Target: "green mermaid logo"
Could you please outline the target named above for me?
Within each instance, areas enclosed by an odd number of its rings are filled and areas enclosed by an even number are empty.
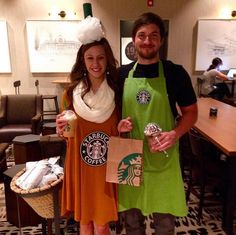
[[[142,158],[140,154],[138,153],[133,153],[123,158],[118,167],[118,180],[120,184],[127,184],[133,186],[138,186],[141,184],[142,180]]]

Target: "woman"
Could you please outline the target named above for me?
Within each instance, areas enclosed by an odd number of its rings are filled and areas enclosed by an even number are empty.
[[[225,96],[229,97],[230,96],[230,92],[228,86],[223,82],[221,81],[225,81],[228,80],[228,77],[220,71],[220,68],[223,64],[222,60],[219,58],[217,57],[212,60],[212,64],[209,67],[203,74],[203,79],[204,81],[202,90],[202,94],[210,96],[217,99],[222,100],[224,97]]]
[[[61,209],[62,215],[68,215],[73,213],[75,221],[80,221],[80,234],[85,235],[105,235],[109,234],[109,221],[114,221],[118,219],[117,214],[117,194],[115,185],[111,183],[105,182],[107,143],[110,135],[117,135],[118,107],[119,106],[117,64],[108,41],[104,38],[102,28],[98,19],[90,16],[81,22],[79,30],[81,34],[80,38],[82,45],[78,52],[77,57],[70,76],[71,84],[63,96],[63,108],[72,110],[76,113],[77,117],[75,128],[75,137],[67,139],[67,151],[64,170],[65,176],[62,191],[62,200]],[[67,122],[61,119],[62,113],[57,118],[57,134],[62,135]]]

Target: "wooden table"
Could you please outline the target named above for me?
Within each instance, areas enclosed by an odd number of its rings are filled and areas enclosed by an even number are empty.
[[[41,156],[40,147],[39,145],[40,135],[29,134],[27,135],[16,136],[13,140],[14,152],[15,164],[23,164],[29,161],[37,161],[42,159]]]
[[[194,127],[197,130],[204,136],[224,153],[228,156],[229,166],[229,172],[228,170],[229,178],[227,196],[226,203],[223,212],[223,218],[222,225],[228,235],[233,235],[233,209],[236,202],[236,144],[236,108],[224,103],[211,98],[198,98],[198,108],[199,110],[198,119]],[[210,109],[213,106],[218,109],[217,117],[212,117],[209,115]]]
[[[57,84],[61,86],[63,87],[61,88],[63,88],[67,87],[70,83],[70,80],[66,78],[67,79],[61,79],[53,80],[52,82],[53,84]]]
[[[227,104],[211,98],[198,98],[198,108],[199,110],[198,119],[194,127],[204,136],[220,149],[228,156],[236,156],[236,108]],[[215,106],[218,110],[217,117],[210,117],[209,115],[210,107]]]
[[[42,222],[43,220],[25,201],[25,200],[20,197],[13,192],[10,187],[10,184],[13,177],[20,171],[25,167],[25,164],[19,164],[21,165],[16,165],[8,169],[4,172],[4,181],[5,193],[6,209],[7,221],[19,228],[27,226],[35,226]]]

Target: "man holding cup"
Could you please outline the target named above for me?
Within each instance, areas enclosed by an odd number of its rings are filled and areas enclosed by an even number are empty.
[[[196,97],[191,83],[191,79],[183,67],[166,60],[161,60],[159,54],[159,50],[162,44],[165,33],[164,25],[162,20],[159,16],[152,13],[144,13],[135,21],[132,34],[132,37],[138,57],[137,62],[121,67],[120,74],[124,80],[122,110],[122,119],[118,126],[118,132],[129,132],[129,137],[144,140],[144,177],[143,184],[139,187],[134,187],[127,185],[119,185],[119,211],[123,212],[125,223],[126,235],[145,235],[145,231],[144,216],[152,214],[154,222],[155,234],[168,235],[174,235],[175,221],[175,216],[186,216],[187,210],[185,195],[179,160],[179,155],[178,140],[183,135],[193,126],[197,119],[197,112]],[[157,135],[153,135],[153,138],[146,138],[144,134],[145,127],[151,123],[156,123],[160,128]],[[181,115],[176,123],[177,113],[176,105],[177,103],[181,111]]]

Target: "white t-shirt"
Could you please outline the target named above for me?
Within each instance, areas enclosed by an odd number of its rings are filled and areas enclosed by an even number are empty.
[[[212,69],[208,71],[205,71],[203,74],[203,76],[204,82],[202,86],[202,90],[201,92],[206,95],[210,93],[210,92],[214,90],[213,84],[214,85],[216,83],[222,82],[222,80],[216,78],[220,75],[220,72],[216,69]]]

